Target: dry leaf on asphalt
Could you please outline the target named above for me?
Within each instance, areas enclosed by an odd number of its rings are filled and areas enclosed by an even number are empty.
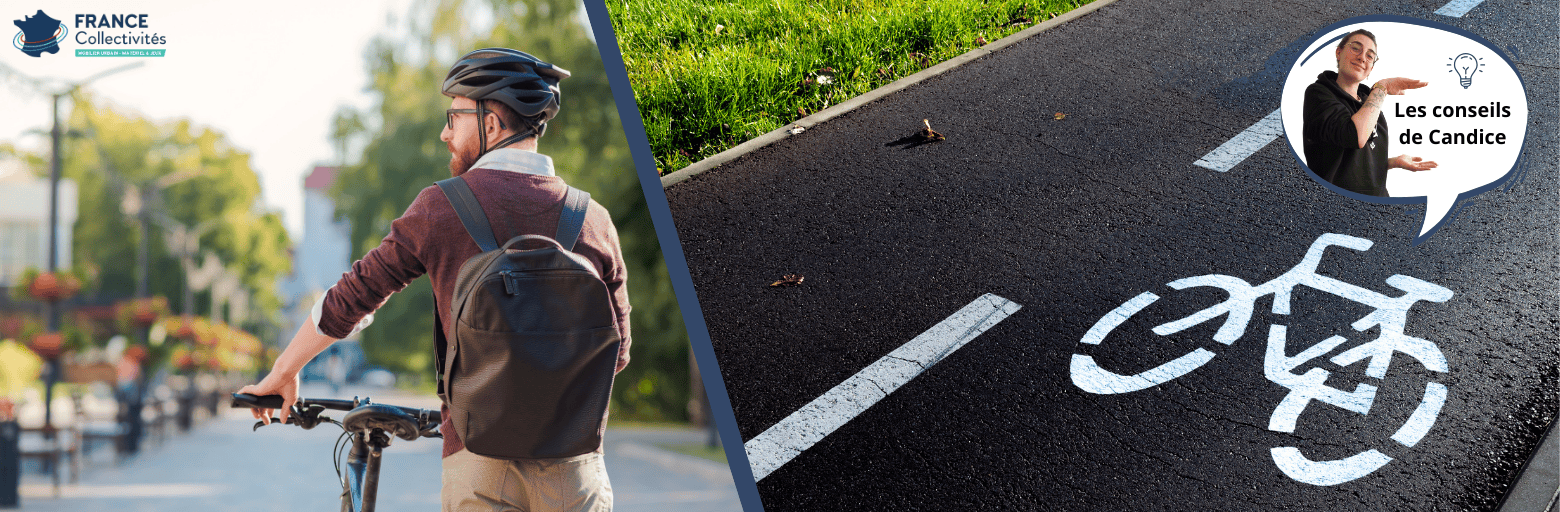
[[[1056,112],[1053,116],[1055,120],[1062,120],[1066,118],[1067,114],[1060,112]]]
[[[804,277],[798,274],[787,274],[779,280],[774,282],[769,285],[770,287],[793,286],[803,283]]]
[[[923,123],[926,127],[918,134],[924,139],[928,141],[936,141],[945,140],[945,136],[935,131],[931,128],[927,119],[923,119]]]

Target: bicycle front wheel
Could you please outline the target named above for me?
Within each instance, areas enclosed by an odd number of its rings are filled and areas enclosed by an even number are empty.
[[[1128,375],[1119,374],[1102,368],[1091,355],[1073,354],[1070,371],[1073,383],[1085,391],[1097,394],[1118,394],[1146,389],[1184,375],[1207,363],[1216,354],[1203,348],[1198,349],[1147,371]],[[1105,315],[1086,333],[1081,342],[1085,344],[1099,345],[1108,334],[1134,315],[1161,297],[1151,292],[1143,292]]]

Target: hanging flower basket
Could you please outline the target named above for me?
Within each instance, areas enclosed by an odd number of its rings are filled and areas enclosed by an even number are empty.
[[[160,318],[169,314],[169,310],[166,298],[159,296],[142,299],[134,299],[120,302],[116,306],[118,310],[117,315],[121,329],[144,329],[151,326]]]
[[[81,289],[81,281],[73,275],[61,272],[45,272],[37,275],[27,286],[29,296],[40,301],[49,302],[62,301],[74,296]]]
[[[123,354],[125,358],[138,363],[142,361],[147,357],[148,353],[145,347],[138,345],[134,345],[125,349]]]
[[[150,307],[147,307],[143,305],[134,310],[132,317],[137,326],[142,327],[148,327],[155,322],[158,316],[158,312]]]
[[[194,370],[198,365],[195,354],[187,350],[182,350],[174,355],[174,365],[178,370],[186,372]]]
[[[48,302],[66,300],[76,295],[82,287],[83,278],[71,272],[60,270],[53,272],[45,272],[35,267],[24,269],[16,282],[16,285],[11,287],[11,297],[16,300],[34,300]]]
[[[216,372],[224,370],[224,365],[221,359],[215,355],[208,355],[204,362],[207,370]]]
[[[60,355],[64,348],[64,336],[58,332],[36,334],[27,345],[32,351],[40,357],[49,360],[55,359]]]
[[[185,340],[192,340],[196,335],[196,324],[195,317],[191,316],[184,316],[173,322],[175,328],[169,329],[170,334],[177,338]]]

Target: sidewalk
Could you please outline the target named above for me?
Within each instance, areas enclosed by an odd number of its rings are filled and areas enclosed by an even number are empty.
[[[224,409],[219,417],[206,421],[185,434],[172,433],[164,445],[147,444],[140,455],[117,466],[97,450],[76,484],[63,484],[60,498],[54,498],[48,476],[31,472],[23,474],[21,510],[44,512],[91,512],[335,510],[339,508],[337,479],[330,450],[341,432],[329,424],[307,431],[293,427],[270,426],[251,432],[254,421],[246,411]],[[607,464],[616,499],[616,510],[628,512],[660,510],[715,511],[741,510],[727,465],[659,449],[657,443],[694,443],[703,439],[702,431],[677,429],[607,429]],[[438,509],[440,443],[430,438],[411,442],[395,440],[384,453],[378,504],[382,511]],[[438,407],[438,398],[408,395],[390,390],[349,389],[339,396],[369,396],[376,402],[428,408]],[[330,396],[326,386],[304,385],[303,396]]]

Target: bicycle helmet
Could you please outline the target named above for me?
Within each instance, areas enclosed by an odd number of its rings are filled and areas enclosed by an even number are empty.
[[[527,125],[515,127],[516,134],[497,143],[494,150],[534,135],[538,137],[545,133],[546,122],[556,115],[560,107],[561,92],[557,83],[571,75],[569,71],[545,62],[527,53],[507,48],[484,48],[467,53],[450,70],[441,88],[443,94],[450,97],[466,97],[477,101],[479,134],[485,132],[483,124],[487,112],[482,100],[496,100],[514,111]],[[482,154],[488,153],[485,138],[479,136]]]

